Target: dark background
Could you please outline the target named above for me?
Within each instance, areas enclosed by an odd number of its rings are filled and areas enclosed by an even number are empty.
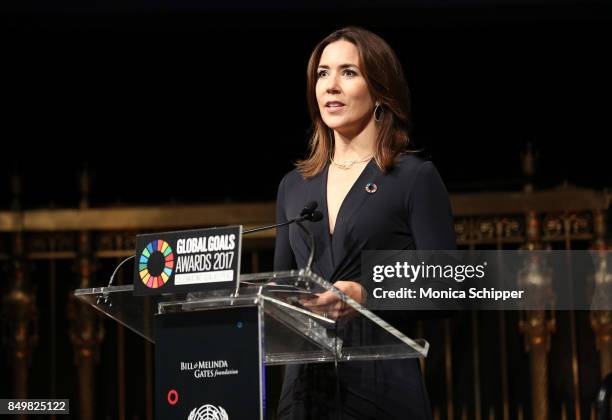
[[[606,118],[610,111],[610,43],[612,32],[612,8],[609,2],[521,1],[492,2],[462,0],[433,2],[284,3],[264,2],[253,4],[230,3],[160,2],[8,2],[0,18],[3,70],[0,187],[0,209],[10,206],[9,174],[17,171],[24,176],[23,206],[29,208],[78,205],[78,174],[86,163],[93,177],[92,206],[137,203],[274,200],[277,183],[295,159],[305,156],[309,124],[305,101],[305,68],[310,51],[318,41],[333,30],[349,24],[361,25],[385,37],[400,57],[412,92],[415,128],[413,141],[429,150],[451,192],[490,189],[518,189],[522,186],[520,155],[530,141],[539,154],[537,185],[543,189],[566,181],[598,189],[612,184],[606,151],[612,132]]]

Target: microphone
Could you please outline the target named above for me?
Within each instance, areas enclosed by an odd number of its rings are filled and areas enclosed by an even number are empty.
[[[315,244],[314,237],[311,232],[301,223],[306,220],[313,222],[320,222],[323,218],[323,214],[319,211],[316,210],[319,204],[315,201],[309,201],[303,208],[299,216],[286,222],[276,224],[247,230],[243,231],[243,235],[259,231],[285,226],[294,223],[308,236],[310,245],[310,251],[308,260],[305,269],[306,271],[310,271],[314,257],[315,249]]]
[[[131,255],[119,263],[111,275],[107,287],[111,287],[113,283],[116,274],[121,266],[128,261],[135,258],[137,256],[135,255]],[[109,296],[108,292],[104,292],[102,296],[98,296],[97,301],[96,299],[96,304],[100,304],[101,301],[104,300],[104,303],[110,305],[108,306],[112,306],[112,302],[109,301]]]
[[[300,216],[303,216],[309,213],[311,213],[318,207],[318,203],[315,201],[310,201],[306,203],[300,214]]]
[[[319,204],[315,201],[309,201],[303,208],[299,216],[293,219],[281,223],[259,227],[242,231],[243,235],[273,228],[280,227],[294,223],[298,223],[307,220],[313,222],[317,222],[323,220],[323,214],[316,210]]]
[[[318,203],[315,201],[309,201],[304,207],[301,212],[299,216],[307,216],[312,215],[318,206]]]
[[[319,204],[315,201],[309,201],[304,207],[299,216],[306,218],[304,219],[312,222],[316,222],[321,221],[323,217],[322,213],[316,210]]]

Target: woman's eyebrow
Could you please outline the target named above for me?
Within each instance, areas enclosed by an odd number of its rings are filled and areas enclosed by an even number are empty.
[[[355,64],[342,64],[338,66],[338,67],[342,69],[352,67],[358,68],[359,67]],[[331,68],[327,65],[322,64],[324,65],[319,65],[318,68],[328,69]]]

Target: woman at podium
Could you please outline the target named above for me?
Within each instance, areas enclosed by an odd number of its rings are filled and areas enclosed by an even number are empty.
[[[315,238],[316,252],[311,269],[358,302],[365,301],[365,289],[360,285],[361,251],[394,249],[455,250],[455,237],[448,193],[434,165],[409,151],[410,115],[410,97],[400,62],[391,48],[382,38],[361,28],[349,27],[330,34],[314,48],[307,67],[307,98],[313,129],[308,156],[280,181],[277,198],[277,224],[299,215],[305,202],[316,201],[323,216],[322,222],[308,224]],[[319,364],[288,366],[278,409],[279,419],[431,419],[431,410],[417,358],[386,361],[339,363],[337,373],[332,364]],[[310,252],[308,239],[294,224],[277,229],[274,270],[286,270],[305,266]],[[304,303],[306,307],[327,317],[340,320],[350,316],[350,311],[330,292]]]

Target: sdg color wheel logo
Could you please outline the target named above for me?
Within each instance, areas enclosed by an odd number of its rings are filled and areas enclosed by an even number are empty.
[[[153,289],[161,287],[167,282],[173,271],[174,263],[174,256],[173,251],[169,244],[162,240],[156,240],[149,243],[142,252],[139,262],[139,271],[140,277],[145,286]]]

